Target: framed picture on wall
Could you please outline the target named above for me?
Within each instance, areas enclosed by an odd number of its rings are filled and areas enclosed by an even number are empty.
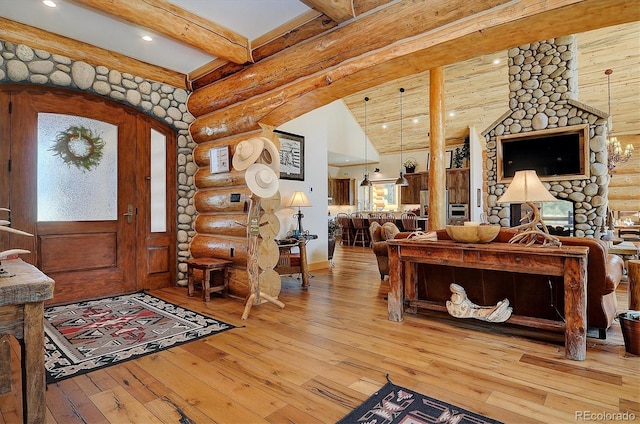
[[[304,136],[298,135],[277,130],[274,131],[280,141],[280,149],[279,153],[280,159],[280,179],[297,180],[304,181]]]
[[[445,153],[445,163],[446,169],[450,169],[452,166],[452,150],[447,150]],[[426,170],[428,171],[430,167],[430,152],[427,152],[426,166]]]
[[[447,150],[445,153],[445,161],[446,169],[450,169],[452,166],[452,150]]]

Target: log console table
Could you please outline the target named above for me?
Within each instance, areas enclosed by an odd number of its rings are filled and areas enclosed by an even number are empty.
[[[389,277],[390,291],[388,295],[388,320],[399,322],[403,320],[404,307],[407,306],[411,312],[415,312],[417,307],[447,312],[444,304],[417,299],[417,264],[422,263],[489,270],[498,270],[518,273],[562,276],[564,281],[564,301],[565,323],[540,318],[512,315],[508,323],[552,330],[564,329],[565,337],[565,358],[575,360],[584,360],[586,356],[586,280],[588,247],[578,246],[548,247],[535,246],[527,247],[505,243],[469,244],[443,240],[437,241],[421,241],[401,239],[387,240],[389,252]]]
[[[0,393],[11,390],[11,384],[10,353],[8,335],[12,335],[21,342],[21,352],[23,423],[43,423],[45,419],[45,377],[44,354],[44,301],[53,298],[54,281],[33,266],[19,259],[3,260],[1,268],[13,277],[0,278]]]

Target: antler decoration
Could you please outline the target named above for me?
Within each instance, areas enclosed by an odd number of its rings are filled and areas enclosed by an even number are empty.
[[[29,236],[33,237],[33,234],[16,229],[9,227],[11,221],[5,220],[0,220],[0,231],[8,232],[14,234],[20,235]],[[31,253],[29,250],[21,249],[9,249],[4,251],[0,251],[0,260],[6,259],[8,257],[12,255]],[[10,209],[4,208],[0,208],[0,211],[10,212]]]

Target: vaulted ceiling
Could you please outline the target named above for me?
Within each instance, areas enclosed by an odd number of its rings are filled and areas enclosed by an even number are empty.
[[[57,8],[45,7],[41,0],[0,0],[0,39],[27,44],[76,59],[127,71],[151,79],[196,90],[290,46],[329,31],[363,15],[397,2],[388,0],[169,0],[56,0]],[[609,109],[606,69],[614,69],[611,79],[611,110],[616,134],[640,134],[640,3],[637,8],[635,22],[578,34],[579,54],[579,100],[605,112]],[[403,148],[408,149],[426,148],[429,141],[428,92],[429,80],[428,71],[391,81],[343,98],[359,123],[364,126],[363,97],[368,96],[367,134],[379,153],[393,153],[399,151],[399,87],[405,88],[403,99]],[[483,130],[508,109],[506,51],[499,51],[445,67],[446,110],[451,114],[446,121],[447,143],[459,143],[471,125]],[[153,42],[142,41],[141,35],[151,35]],[[557,35],[564,35],[559,27]]]

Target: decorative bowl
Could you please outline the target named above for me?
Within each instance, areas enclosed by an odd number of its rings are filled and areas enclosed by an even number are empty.
[[[446,225],[446,231],[450,238],[457,242],[470,243],[488,243],[494,240],[497,236],[500,230],[501,226],[497,225],[484,225],[466,226]]]

